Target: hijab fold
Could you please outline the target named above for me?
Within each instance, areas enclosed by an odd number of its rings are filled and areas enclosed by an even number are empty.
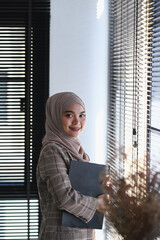
[[[62,124],[62,116],[63,112],[65,112],[69,106],[75,103],[77,103],[81,105],[84,109],[85,111],[85,106],[82,100],[75,94],[71,92],[60,92],[62,93],[57,93],[52,96],[48,98],[46,105],[46,118],[45,127],[46,133],[42,142],[42,146],[44,147],[47,143],[52,142],[54,142],[66,148],[70,153],[70,154],[78,160],[84,161],[84,160],[88,161],[88,159],[87,155],[84,151],[78,139],[73,137],[71,137],[64,132]]]

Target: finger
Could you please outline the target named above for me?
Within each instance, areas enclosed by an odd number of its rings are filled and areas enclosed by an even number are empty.
[[[106,185],[107,182],[110,182],[111,178],[111,176],[109,175],[107,175],[103,177],[102,182],[102,183]]]

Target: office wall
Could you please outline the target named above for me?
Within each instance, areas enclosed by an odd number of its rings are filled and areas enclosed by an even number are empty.
[[[72,91],[79,95],[82,98],[86,105],[87,115],[87,123],[83,133],[80,135],[80,140],[86,151],[90,156],[92,162],[104,163],[106,159],[106,143],[107,109],[107,89],[108,71],[107,67],[108,61],[108,10],[107,1],[103,0],[51,0],[51,23],[50,46],[50,95],[62,91]]]
[[[83,100],[85,102],[87,114],[87,123],[83,133],[80,135],[80,140],[84,148],[89,155],[92,162],[101,163],[105,163],[106,159],[106,139],[107,117],[107,103],[108,69],[108,0],[51,0],[51,23],[50,46],[50,95],[62,91],[72,91],[79,95]],[[105,236],[105,226],[102,230],[96,230],[96,240],[104,240]]]

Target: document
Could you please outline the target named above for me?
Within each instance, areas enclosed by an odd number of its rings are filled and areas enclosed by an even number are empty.
[[[78,191],[82,193],[84,195],[90,196],[97,197],[102,194],[103,194],[102,183],[101,185],[101,180],[106,174],[106,165],[99,164],[86,162],[76,161],[73,160],[71,163],[69,173],[69,177],[73,188]],[[62,217],[62,225],[65,226],[79,228],[81,228],[102,229],[103,222],[103,218],[104,216],[100,213],[96,211],[95,215],[93,217],[90,222],[86,223],[80,219],[71,214],[66,211],[64,211]]]

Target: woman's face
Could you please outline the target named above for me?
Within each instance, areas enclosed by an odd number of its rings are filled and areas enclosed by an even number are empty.
[[[79,104],[77,103],[75,103],[68,107],[68,108],[62,115],[62,125],[65,132],[65,133],[71,137],[77,138],[83,129],[85,125],[86,121],[85,109]]]

